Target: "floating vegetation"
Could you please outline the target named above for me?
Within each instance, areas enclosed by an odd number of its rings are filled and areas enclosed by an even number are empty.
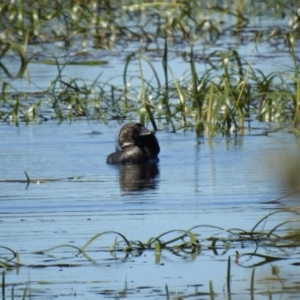
[[[76,176],[64,178],[57,178],[53,179],[47,178],[39,178],[31,179],[27,173],[28,172],[24,171],[26,178],[27,179],[0,179],[0,183],[26,183],[28,188],[30,183],[40,184],[45,183],[61,181],[67,182],[66,181],[70,182],[74,181],[78,182],[82,177],[83,176]]]
[[[21,122],[44,122],[50,119],[58,121],[80,119],[96,119],[106,122],[112,119],[139,119],[143,123],[151,121],[154,129],[162,129],[162,123],[168,123],[173,131],[181,129],[196,131],[198,135],[214,135],[221,132],[226,134],[233,130],[241,134],[248,121],[255,118],[261,121],[277,121],[280,128],[289,124],[298,135],[300,95],[298,54],[296,50],[299,42],[299,18],[291,3],[284,1],[253,1],[248,6],[244,0],[220,5],[219,1],[167,1],[163,2],[151,1],[145,3],[137,0],[117,1],[55,1],[51,3],[44,1],[22,1],[17,3],[6,0],[0,6],[0,42],[0,68],[5,75],[0,78],[0,121],[17,124]],[[70,65],[92,67],[109,63],[109,58],[115,52],[122,54],[123,84],[116,85],[112,79],[103,79],[103,70],[90,82],[82,78],[65,77],[64,68]],[[49,80],[48,88],[35,93],[16,89],[10,79],[21,78],[31,83],[28,65],[34,63],[57,66],[57,77]],[[255,51],[260,43],[264,43],[274,50],[280,46],[294,62],[293,67],[280,67],[280,71],[271,73],[255,68],[254,61],[261,56]],[[269,26],[252,30],[250,18],[263,16],[271,13],[273,18],[286,18],[287,26],[279,29]],[[238,39],[243,43],[252,43],[253,50],[251,57],[244,57],[236,47],[218,47],[226,35]],[[182,57],[188,67],[185,73],[178,76],[170,67],[170,57]],[[53,45],[54,51],[36,51],[37,45]],[[161,61],[163,77],[150,58],[154,54],[155,59]],[[145,76],[143,68],[146,62],[153,76]],[[138,73],[134,75],[127,70],[138,67]],[[205,65],[205,71],[196,71],[199,64]],[[16,69],[11,67],[11,60],[20,66]],[[102,51],[95,56],[94,50]],[[105,57],[99,57],[105,52]]]
[[[287,252],[299,247],[300,236],[299,231],[299,209],[282,209],[268,214],[256,223],[250,231],[238,228],[231,228],[227,229],[209,225],[199,225],[187,230],[172,230],[150,238],[145,242],[138,240],[130,240],[120,232],[108,231],[96,234],[80,247],[68,244],[63,244],[46,249],[33,252],[32,256],[44,257],[43,263],[27,264],[21,259],[19,253],[5,246],[0,245],[0,269],[2,269],[2,298],[5,299],[7,286],[4,273],[22,268],[42,269],[51,267],[66,268],[77,268],[88,263],[100,266],[104,263],[95,258],[97,253],[110,254],[113,258],[117,265],[125,259],[118,256],[122,253],[127,257],[141,257],[147,252],[152,251],[155,264],[164,265],[164,252],[166,251],[172,255],[184,259],[188,256],[193,260],[198,256],[208,251],[216,256],[223,256],[228,255],[226,281],[226,292],[229,300],[234,292],[231,281],[232,276],[231,257],[235,258],[234,263],[240,267],[253,269],[249,286],[250,293],[254,298],[255,290],[255,269],[267,264],[271,266],[272,273],[282,285],[282,290],[287,289],[280,275],[280,271],[275,262],[289,259]],[[266,220],[278,214],[292,214],[298,216],[294,219],[290,219],[277,225],[270,229],[266,229]],[[207,291],[197,290],[189,295],[209,295],[211,300],[218,296],[212,279],[208,279]],[[109,235],[115,236],[115,242],[109,247],[104,247],[94,244],[99,240]],[[137,291],[128,288],[126,281],[123,293],[136,293]],[[173,295],[167,284],[164,291],[167,298]],[[288,286],[288,292],[298,292],[298,286]],[[292,230],[283,225],[297,223],[296,229]],[[261,249],[272,249],[272,255],[262,253]],[[239,251],[235,250],[235,256],[227,252],[235,249],[243,249]],[[27,287],[22,290],[24,295],[31,291]],[[217,231],[212,234],[207,235],[207,231]],[[299,265],[297,261],[292,265]],[[91,244],[95,245],[91,250]],[[278,249],[277,255],[275,249]],[[72,261],[66,262],[72,258]]]
[[[228,229],[210,225],[201,225],[195,226],[187,230],[173,230],[163,233],[156,237],[151,237],[145,242],[138,240],[129,240],[126,236],[119,232],[113,231],[108,231],[99,233],[90,238],[84,245],[80,246],[65,244],[34,252],[35,254],[44,255],[55,250],[62,248],[68,248],[75,249],[79,254],[83,255],[88,261],[95,262],[87,254],[91,244],[108,235],[113,235],[116,237],[113,244],[109,247],[99,247],[93,248],[109,253],[115,257],[121,252],[135,256],[139,256],[145,251],[153,251],[155,258],[155,263],[161,263],[161,255],[163,251],[167,251],[177,256],[188,254],[195,258],[196,256],[205,251],[210,251],[215,254],[226,254],[229,249],[244,248],[256,248],[252,253],[240,253],[236,252],[235,258],[235,262],[239,264],[239,260],[245,256],[256,256],[260,258],[259,262],[247,267],[259,266],[273,261],[285,259],[287,257],[265,255],[257,253],[260,247],[285,248],[299,247],[300,236],[299,229],[287,229],[284,225],[300,222],[299,213],[299,209],[294,209],[281,209],[270,213],[258,221],[251,230],[246,230],[239,228],[228,228]],[[0,267],[7,269],[16,268],[25,266],[30,267],[41,267],[43,265],[27,265],[20,262],[19,254],[8,247],[0,246],[1,249],[9,252],[5,255],[1,255]],[[265,230],[266,221],[271,217],[278,214],[295,214],[297,218],[288,220],[280,223],[271,229]],[[207,230],[211,231],[215,230],[215,234],[204,235]],[[42,267],[52,266],[54,264],[46,264]],[[264,228],[261,230],[257,229],[260,227]],[[62,265],[57,262],[57,266]]]

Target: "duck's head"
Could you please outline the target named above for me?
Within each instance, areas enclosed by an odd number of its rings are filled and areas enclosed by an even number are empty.
[[[123,149],[127,147],[134,146],[142,146],[144,138],[148,136],[154,136],[154,133],[143,126],[142,124],[138,123],[130,123],[125,125],[121,128],[121,129],[118,136],[118,142],[119,146]]]

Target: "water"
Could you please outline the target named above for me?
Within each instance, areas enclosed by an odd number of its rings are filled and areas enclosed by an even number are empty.
[[[31,179],[40,179],[40,183],[32,183],[26,188],[26,182],[0,182],[0,205],[1,245],[19,252],[21,261],[26,267],[6,272],[6,283],[13,285],[21,293],[25,285],[29,285],[31,296],[66,299],[72,297],[86,298],[98,296],[105,298],[124,297],[126,283],[128,296],[139,299],[149,296],[158,299],[165,299],[165,283],[171,292],[196,298],[199,292],[208,292],[208,279],[212,278],[217,299],[224,299],[223,290],[226,282],[227,258],[232,256],[233,289],[240,299],[241,294],[249,295],[250,271],[237,265],[254,264],[255,258],[241,258],[241,262],[234,264],[235,250],[241,253],[252,252],[256,246],[250,243],[243,251],[239,243],[229,250],[220,249],[218,255],[205,247],[198,256],[180,251],[177,255],[167,250],[163,250],[160,262],[156,264],[153,250],[147,250],[142,253],[125,253],[117,252],[115,256],[103,251],[114,243],[116,235],[108,234],[97,239],[87,248],[86,257],[70,247],[57,248],[39,255],[34,252],[65,244],[81,247],[95,234],[106,231],[115,231],[123,234],[128,239],[146,241],[167,231],[177,229],[186,230],[197,225],[211,225],[226,228],[238,228],[249,230],[264,216],[273,210],[286,204],[283,199],[280,203],[272,204],[266,202],[289,192],[281,179],[270,166],[269,162],[282,156],[287,147],[292,152],[298,152],[295,136],[284,132],[273,133],[266,136],[254,136],[252,131],[247,131],[245,136],[231,137],[219,137],[214,139],[198,138],[191,132],[174,134],[166,131],[156,133],[161,147],[160,162],[156,167],[145,170],[136,166],[119,167],[105,164],[106,156],[114,150],[114,138],[120,127],[116,121],[107,126],[96,122],[88,123],[84,121],[67,124],[48,123],[17,127],[2,124],[0,128],[0,159],[1,165],[0,178],[26,180],[24,169]],[[257,271],[257,291],[263,291],[267,287],[259,281],[271,276],[270,265],[266,264]],[[296,258],[291,255],[288,266],[284,260],[277,263],[288,275],[296,269],[289,264]],[[216,228],[204,227],[198,231],[203,239],[219,232]],[[265,224],[272,229],[284,217],[276,215]],[[41,183],[43,179],[62,179],[81,175],[74,180],[64,180]],[[270,249],[262,246],[257,253],[270,253]],[[260,127],[255,133],[265,129]]]
[[[19,126],[0,124],[0,238],[0,263],[12,258],[10,264],[16,262],[8,248],[19,253],[22,266],[8,269],[5,276],[6,298],[10,299],[12,286],[16,295],[22,295],[26,286],[32,298],[43,299],[92,299],[97,298],[120,299],[166,299],[166,284],[171,296],[193,299],[209,299],[209,278],[213,282],[216,299],[229,299],[226,284],[228,256],[231,258],[231,299],[251,298],[250,281],[252,271],[255,266],[255,299],[268,299],[299,298],[298,283],[299,274],[297,247],[271,248],[262,243],[234,241],[228,249],[220,241],[216,250],[210,249],[207,238],[219,234],[228,240],[230,235],[220,229],[237,228],[250,231],[261,218],[279,208],[298,206],[298,194],[272,203],[267,202],[290,193],[288,178],[289,170],[284,162],[300,155],[295,136],[286,131],[273,132],[266,136],[261,134],[266,130],[273,129],[276,125],[253,121],[243,136],[221,136],[211,139],[196,137],[194,132],[169,133],[166,124],[159,123],[158,139],[161,149],[159,165],[146,166],[110,166],[105,163],[106,156],[114,150],[115,135],[123,124],[110,120],[106,125],[99,122],[75,121],[71,124],[48,121],[39,125]],[[77,44],[67,52],[47,43],[27,47],[28,55],[36,53],[28,67],[28,72],[23,79],[11,79],[0,73],[0,82],[10,82],[9,91],[40,92],[39,96],[30,94],[30,98],[41,97],[51,81],[57,78],[57,66],[42,64],[40,60],[53,58],[53,52],[61,62],[77,57],[78,50],[86,51],[87,58],[108,60],[106,64],[97,67],[66,65],[61,76],[68,81],[72,78],[91,85],[100,74],[99,85],[106,83],[122,87],[124,66],[127,56],[144,48],[145,42],[131,43],[126,49],[117,46],[114,53],[91,48],[79,49]],[[242,60],[266,74],[283,71],[287,74],[294,65],[283,37],[267,38],[276,26],[286,33],[290,31],[287,18],[283,20],[269,16],[255,19],[234,38],[229,29],[214,42],[202,42],[194,44],[194,52],[199,59],[196,63],[197,71],[201,76],[209,66],[205,64],[205,56],[217,51],[237,50]],[[81,247],[96,234],[107,231],[119,232],[130,240],[139,240],[145,243],[148,239],[176,229],[187,230],[198,225],[207,225],[193,230],[199,237],[202,247],[199,254],[163,249],[159,261],[153,250],[108,253],[108,248],[122,238],[112,233],[101,236],[88,246],[84,253],[79,253],[74,247]],[[189,59],[185,60],[180,55],[191,50],[188,44],[169,40],[168,64],[176,78],[186,77],[190,66]],[[165,82],[161,61],[164,41],[158,39],[158,45],[152,42],[147,46],[151,51],[145,53],[158,74],[160,82]],[[294,214],[277,214],[262,223],[258,229],[268,231]],[[127,71],[131,86],[140,91],[139,67],[137,62],[132,62]],[[14,75],[19,72],[14,53],[1,60]],[[153,81],[153,73],[149,65],[142,60],[143,75],[148,83]],[[268,255],[281,259],[274,262],[266,262],[256,254]],[[260,41],[256,44],[253,32],[264,28]],[[27,185],[24,171],[38,182]],[[234,25],[235,18],[225,18],[226,26]],[[52,115],[45,104],[43,115]],[[166,234],[164,241],[180,234]],[[279,269],[279,276],[271,272],[276,265]]]

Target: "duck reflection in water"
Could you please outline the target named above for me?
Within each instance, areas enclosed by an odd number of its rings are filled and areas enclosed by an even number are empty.
[[[123,191],[127,192],[140,191],[144,191],[156,189],[158,181],[156,178],[159,174],[158,167],[156,163],[146,163],[148,164],[126,165],[119,165],[119,179],[120,187]]]
[[[128,191],[152,189],[156,187],[156,181],[154,179],[159,173],[157,163],[159,161],[158,156],[160,149],[157,139],[152,131],[149,130],[139,123],[129,123],[122,127],[117,137],[116,146],[116,152],[111,153],[106,160],[107,164],[119,165],[120,175],[120,184],[122,189]]]

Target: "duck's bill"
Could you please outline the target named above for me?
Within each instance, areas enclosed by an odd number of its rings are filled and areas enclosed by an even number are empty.
[[[141,136],[152,135],[153,133],[153,132],[144,127],[145,128],[142,128],[139,134],[139,136]]]

